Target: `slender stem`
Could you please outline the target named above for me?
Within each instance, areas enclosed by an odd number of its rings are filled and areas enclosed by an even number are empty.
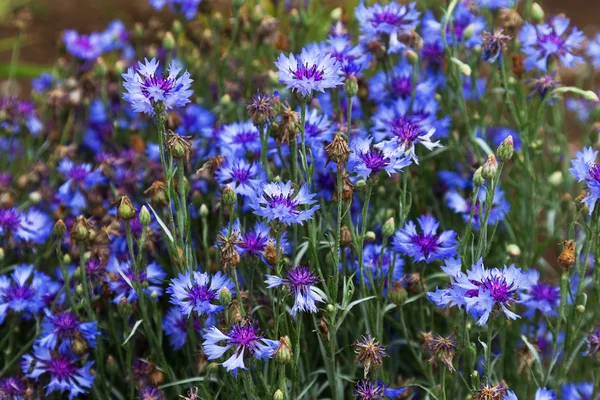
[[[368,182],[367,189],[365,199],[363,205],[361,217],[361,231],[359,239],[359,267],[361,290],[361,294],[363,297],[366,296],[365,278],[364,263],[364,239],[366,234],[368,213],[370,199],[372,192],[372,184]]]

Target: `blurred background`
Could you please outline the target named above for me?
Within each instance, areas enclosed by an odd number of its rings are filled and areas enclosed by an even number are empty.
[[[145,21],[153,17],[166,23],[172,20],[173,16],[166,8],[163,12],[157,12],[149,5],[148,0],[0,0],[0,82],[7,78],[15,34],[17,30],[12,22],[12,10],[26,4],[31,10],[31,24],[22,38],[18,76],[23,96],[27,93],[27,80],[38,75],[42,71],[50,69],[59,55],[58,45],[62,32],[66,29],[73,29],[85,34],[105,29],[108,22],[115,19],[120,19],[130,28],[136,21]],[[539,0],[547,16],[564,13],[589,37],[600,29],[600,0]],[[201,7],[219,7],[225,16],[231,12],[228,0],[203,0]],[[325,0],[325,5],[330,8],[350,3],[346,0]],[[358,1],[349,1],[354,4]]]

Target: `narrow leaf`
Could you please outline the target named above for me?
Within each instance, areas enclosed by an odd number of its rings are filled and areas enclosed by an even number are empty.
[[[137,330],[137,329],[143,321],[143,320],[139,319],[141,320],[136,321],[129,335],[123,343],[122,345],[125,345],[131,338],[135,333]]]

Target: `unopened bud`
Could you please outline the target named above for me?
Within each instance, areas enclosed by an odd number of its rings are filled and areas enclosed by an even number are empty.
[[[341,19],[343,15],[343,11],[341,7],[338,7],[333,10],[332,10],[330,14],[330,19],[333,21],[331,22],[336,22],[340,20]]]
[[[163,47],[167,50],[172,50],[175,46],[175,39],[172,33],[171,32],[167,32],[164,34],[163,41]]]
[[[136,215],[136,209],[133,205],[130,199],[126,196],[122,196],[112,204],[117,207],[117,217],[123,220],[129,220],[133,219]]]
[[[209,215],[209,211],[208,207],[204,204],[201,204],[199,212],[201,217],[204,218],[208,216]]]
[[[3,261],[5,257],[5,253],[3,248],[0,247],[0,261]]]
[[[150,224],[151,220],[151,216],[148,210],[145,206],[142,206],[140,211],[139,214],[139,220],[142,225],[143,226],[147,226]]]
[[[473,35],[475,28],[474,24],[469,24],[465,29],[463,32],[463,36],[464,40],[469,40]]]
[[[108,71],[105,63],[101,57],[98,57],[96,61],[95,67],[95,71],[98,76],[101,77],[105,77]]]
[[[576,307],[577,312],[578,312],[582,314],[585,312],[586,307],[583,305],[581,304]]]
[[[368,242],[374,242],[376,239],[376,234],[372,231],[367,231],[365,234],[364,240]]]
[[[222,201],[225,206],[232,206],[236,203],[237,199],[237,196],[234,190],[231,186],[227,185],[223,190],[222,197]]]
[[[79,337],[75,337],[72,341],[72,350],[75,355],[82,356],[86,353],[89,347],[88,344],[83,338]]]
[[[496,159],[495,155],[491,154],[492,155],[489,155],[487,160],[482,167],[482,177],[487,180],[492,180],[496,175],[498,168],[498,163]]]
[[[280,337],[280,343],[278,347],[275,351],[274,355],[276,363],[281,365],[285,365],[292,361],[293,353],[291,348],[291,344],[290,340],[288,336]]]
[[[274,393],[272,399],[275,400],[285,400],[285,396],[283,392],[279,389],[277,389]]]
[[[32,204],[38,204],[41,202],[42,198],[41,193],[38,191],[34,191],[29,194],[29,199]]]
[[[598,96],[595,92],[590,90],[587,90],[582,93],[582,94],[584,98],[585,99],[591,102],[595,102],[596,103],[600,101],[599,97]]]
[[[351,75],[346,78],[346,79],[344,83],[344,91],[347,95],[351,97],[355,96],[358,92],[359,87],[358,86],[358,82],[356,76],[352,75]]]
[[[66,226],[62,219],[59,219],[55,224],[53,230],[53,234],[58,238],[63,237],[66,232]]]
[[[542,8],[538,3],[535,2],[531,4],[530,12],[533,21],[537,23],[543,23],[545,15],[545,14]]]
[[[175,35],[182,33],[184,29],[183,24],[177,19],[173,22],[172,29],[173,33],[177,34]]]
[[[78,216],[75,220],[72,226],[70,234],[72,239],[76,241],[82,242],[88,240],[92,226],[90,222],[82,216]]]
[[[384,224],[382,228],[382,234],[385,238],[389,237],[393,235],[395,231],[395,222],[393,217],[390,217]]]
[[[418,64],[419,60],[419,56],[417,52],[414,51],[409,49],[409,50],[406,51],[406,57],[409,62],[411,65],[415,65]]]
[[[511,159],[514,153],[514,143],[512,135],[507,136],[504,140],[499,146],[497,150],[498,158],[502,161],[507,161]]]
[[[521,251],[518,245],[514,244],[509,244],[506,248],[506,250],[509,255],[510,256],[514,258],[518,257],[521,255]]]
[[[480,166],[475,172],[473,176],[473,184],[477,187],[478,187],[482,186],[485,181],[485,180],[482,175],[483,167]]]
[[[63,264],[66,265],[70,265],[72,260],[70,255],[69,254],[65,254],[63,257]]]
[[[563,181],[563,178],[562,171],[554,171],[548,178],[548,183],[553,187],[557,187],[561,185]]]
[[[394,282],[394,284],[390,294],[390,299],[392,303],[399,307],[403,306],[405,303],[408,297],[408,293],[406,289],[398,282]]]
[[[112,355],[108,355],[106,362],[106,368],[109,374],[114,376],[115,375],[120,372],[120,369],[118,364],[116,360]]]
[[[222,306],[227,306],[231,303],[232,299],[232,295],[230,291],[227,287],[223,287],[220,291],[219,296],[219,300]]]
[[[366,181],[361,179],[362,180],[358,180],[355,185],[354,190],[358,192],[362,191],[366,188],[367,184]]]
[[[352,234],[349,228],[345,225],[341,227],[340,234],[340,246],[345,248],[346,247],[350,246],[352,242]]]

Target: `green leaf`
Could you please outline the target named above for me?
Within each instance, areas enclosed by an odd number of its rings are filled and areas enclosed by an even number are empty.
[[[218,381],[213,377],[210,378],[206,377],[193,377],[191,378],[187,378],[185,379],[172,382],[159,386],[159,389],[163,389],[174,386],[183,385],[190,383],[197,382],[203,382],[208,379],[209,380],[214,382]]]
[[[365,298],[364,298],[351,302],[347,307],[343,307],[339,305],[338,306],[339,310],[340,309],[345,311],[339,319],[336,325],[336,330],[339,329],[339,328],[346,317],[353,307],[359,304],[374,298],[377,296],[370,296]]]
[[[51,72],[53,68],[45,66],[30,64],[18,63],[15,73],[15,77],[18,79],[26,79],[38,77],[41,73],[46,72]],[[10,63],[2,63],[0,66],[0,78],[8,78],[9,76],[11,66]]]
[[[174,243],[174,239],[171,233],[160,217],[158,215],[156,212],[149,203],[147,203],[149,207],[155,216],[158,222],[165,233],[171,242],[172,243]]]
[[[118,261],[115,265],[119,274],[126,282],[132,289],[135,289],[131,281],[123,272],[120,267]]]
[[[124,346],[131,338],[135,333],[140,325],[143,321],[141,318],[140,320],[136,321],[129,335],[123,343],[122,345]]]

